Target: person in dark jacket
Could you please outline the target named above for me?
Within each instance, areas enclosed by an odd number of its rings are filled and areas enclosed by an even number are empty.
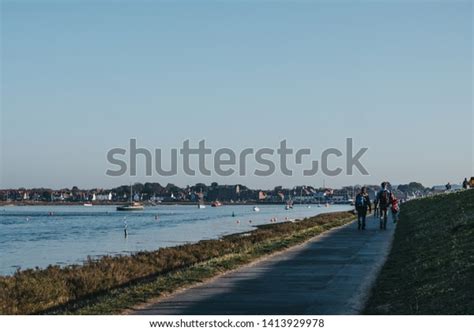
[[[467,179],[468,178],[465,178],[462,185],[463,187],[463,189],[468,189],[469,187],[469,183]]]
[[[380,222],[380,229],[386,230],[387,221],[388,217],[388,212],[389,208],[393,201],[393,195],[389,188],[389,183],[384,181],[381,185],[381,189],[378,193],[375,200],[375,208],[379,208]]]
[[[448,182],[445,187],[446,187],[446,191],[449,191],[447,192],[451,191],[452,187],[450,183],[451,182]]]
[[[355,205],[358,217],[358,230],[365,230],[366,226],[366,221],[367,211],[371,212],[372,211],[370,199],[367,193],[367,189],[366,187],[362,187],[360,191],[357,195],[355,201]]]

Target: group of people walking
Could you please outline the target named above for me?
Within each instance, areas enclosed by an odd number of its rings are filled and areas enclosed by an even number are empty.
[[[466,190],[467,189],[474,188],[474,177],[470,177],[472,178],[468,181],[468,180],[466,177],[462,183],[462,189]],[[453,188],[450,182],[449,182],[445,185],[446,191],[447,192],[451,192],[452,188]]]
[[[394,224],[398,221],[399,207],[399,203],[397,199],[389,189],[389,183],[384,181],[381,185],[381,189],[376,195],[374,203],[374,217],[380,217],[380,229],[386,230],[389,210],[391,212]],[[355,200],[355,205],[358,218],[358,230],[365,230],[366,226],[366,218],[368,213],[372,213],[372,205],[366,187],[362,187]]]

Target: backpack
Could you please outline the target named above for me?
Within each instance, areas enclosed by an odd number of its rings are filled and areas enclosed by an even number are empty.
[[[356,202],[355,204],[356,208],[359,208],[364,207],[365,203],[365,196],[361,194],[358,194],[356,198]]]
[[[381,207],[384,208],[390,205],[391,201],[391,194],[388,190],[384,190],[380,192],[380,196],[379,201]]]

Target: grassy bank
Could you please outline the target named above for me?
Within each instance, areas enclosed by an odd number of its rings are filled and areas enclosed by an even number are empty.
[[[111,257],[104,257],[97,261],[89,260],[84,265],[62,268],[51,266],[45,269],[25,270],[8,277],[0,277],[0,314],[36,314],[40,313],[79,314],[113,314],[150,299],[173,291],[179,288],[199,282],[252,261],[263,256],[305,241],[331,228],[348,223],[354,217],[349,211],[320,215],[297,222],[276,224],[260,227],[254,231],[245,234],[227,236],[219,240],[211,240],[170,248],[165,248],[152,252],[141,252],[131,256]]]
[[[365,314],[391,314],[404,315],[419,314],[423,315],[438,314],[474,314],[474,188],[472,190],[413,201],[403,205],[391,252],[380,274],[366,308]]]

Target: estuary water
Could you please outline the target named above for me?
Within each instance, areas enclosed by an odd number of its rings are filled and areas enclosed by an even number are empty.
[[[114,206],[10,206],[0,207],[0,275],[11,275],[19,268],[23,269],[39,267],[43,268],[49,265],[59,265],[82,264],[87,257],[98,258],[105,255],[124,255],[187,243],[193,243],[205,239],[215,239],[230,234],[245,232],[255,229],[254,225],[270,224],[270,220],[276,216],[278,223],[290,219],[301,219],[322,213],[351,210],[352,206],[340,205],[325,207],[298,205],[288,211],[281,205],[259,205],[260,212],[255,212],[252,206],[237,205],[200,209],[195,206],[169,205],[161,205],[154,207],[147,207],[141,212],[117,212]],[[126,226],[128,235],[123,235]]]

